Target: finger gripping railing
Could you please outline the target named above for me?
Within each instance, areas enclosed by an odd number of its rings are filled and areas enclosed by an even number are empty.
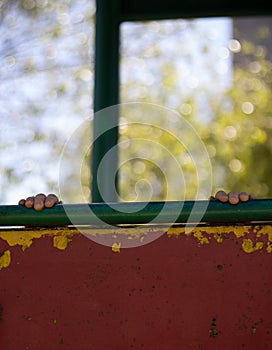
[[[182,224],[189,223],[225,224],[259,222],[272,222],[272,200],[268,199],[259,199],[233,205],[216,201],[208,201],[204,200],[196,201],[189,201],[151,202],[147,203],[137,202],[103,203],[57,205],[53,208],[37,211],[17,205],[4,205],[0,206],[0,226],[50,226],[52,227],[70,225],[94,225],[106,223],[114,225],[131,224],[168,223],[177,223]]]

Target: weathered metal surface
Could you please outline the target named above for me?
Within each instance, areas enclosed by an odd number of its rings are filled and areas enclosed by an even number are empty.
[[[128,228],[120,234],[119,229],[89,230],[88,235],[83,235],[76,230],[67,228],[47,230],[0,230],[0,309],[1,313],[0,330],[0,349],[10,350],[19,349],[89,349],[113,350],[142,349],[156,350],[191,349],[197,350],[228,349],[270,349],[272,341],[272,277],[272,225],[242,226],[198,227],[188,234],[180,227],[170,228],[164,233],[161,227],[149,227]],[[158,234],[159,238],[148,244],[135,248],[122,249],[122,240],[148,241],[149,234]],[[110,247],[96,243],[91,238],[99,239],[103,236],[115,241]]]

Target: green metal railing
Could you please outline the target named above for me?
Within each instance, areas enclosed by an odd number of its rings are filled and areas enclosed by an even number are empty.
[[[257,2],[249,2],[245,4],[243,0],[232,0],[224,1],[208,0],[204,1],[200,0],[182,0],[184,1],[170,0],[165,1],[159,0],[96,0],[96,4],[95,73],[94,98],[94,112],[119,103],[119,81],[120,59],[119,55],[120,35],[120,24],[125,21],[136,21],[185,18],[210,17],[259,16],[272,14],[272,3],[265,0],[260,0]],[[118,163],[118,149],[114,146],[118,144],[118,127],[114,127],[111,132],[103,135],[99,132],[104,129],[104,122],[96,113],[94,116],[94,140],[96,140],[97,135],[101,135],[94,144],[92,154],[92,202],[103,202],[103,196],[108,201],[117,201],[118,183],[118,176],[116,176],[116,184],[117,192],[111,185],[113,176],[117,175]],[[99,190],[96,175],[101,161],[104,156],[110,149],[112,157],[101,175],[100,183],[103,184],[104,195],[102,196]],[[112,123],[118,126],[118,114],[110,117],[117,119]]]
[[[8,205],[0,206],[0,226],[48,226],[52,227],[68,225],[95,225],[100,221],[111,225],[126,224],[147,224],[151,222],[156,224],[167,223],[175,224],[196,223],[220,224],[255,223],[272,222],[272,200],[268,199],[259,199],[233,205],[216,201],[188,201],[180,202],[176,201],[164,202],[151,202],[147,203],[135,202],[124,202],[107,204],[103,203],[57,205],[50,209],[45,209],[42,211],[37,211],[16,205]]]
[[[95,49],[95,73],[94,96],[94,111],[95,113],[105,108],[119,103],[119,53],[120,31],[120,21],[119,0],[97,0],[96,4]],[[92,148],[92,174],[96,174],[92,178],[92,202],[103,202],[102,196],[98,188],[98,181],[96,175],[101,161],[106,153],[111,149],[111,158],[104,167],[100,180],[103,184],[104,196],[111,201],[117,201],[116,192],[114,188],[110,185],[112,183],[111,179],[114,178],[118,167],[118,150],[114,147],[118,142],[118,127],[111,128],[108,133],[102,133],[105,128],[105,122],[112,123],[112,125],[118,125],[118,121],[119,117],[117,113],[114,116],[111,112],[110,117],[117,119],[108,121],[107,118],[100,118],[100,115],[94,114],[93,127],[93,138],[95,141]],[[116,189],[118,186],[118,180],[116,175]]]
[[[243,0],[225,0],[221,1],[213,0],[185,0],[181,1],[173,0],[162,1],[154,0],[139,0],[135,1],[131,0],[112,0],[115,2],[119,3],[121,17],[122,21],[136,21],[166,19],[206,17],[210,17],[215,16],[219,17],[228,16],[252,16],[267,15],[272,9],[272,4],[264,0],[261,0],[257,2],[249,2],[245,4]]]

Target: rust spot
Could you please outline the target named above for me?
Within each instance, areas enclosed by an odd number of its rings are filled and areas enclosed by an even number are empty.
[[[256,327],[252,327],[251,329],[251,333],[254,334],[256,334],[257,330],[257,328]]]
[[[217,325],[216,321],[217,322],[216,318],[212,318],[212,320],[209,331],[211,339],[212,338],[217,338],[220,333],[217,329]]]

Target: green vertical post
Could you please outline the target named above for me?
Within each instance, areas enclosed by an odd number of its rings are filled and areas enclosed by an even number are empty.
[[[94,110],[93,133],[94,141],[92,151],[92,202],[116,202],[118,199],[117,191],[118,181],[117,177],[118,161],[118,147],[114,147],[118,144],[118,112],[116,109],[107,116],[103,113],[96,113],[107,107],[119,104],[119,54],[120,32],[120,0],[96,0],[95,53],[95,71],[94,94]],[[111,149],[111,155],[103,167],[102,171],[99,175],[99,184],[97,174],[102,159]],[[111,125],[114,125],[111,129],[104,133],[102,132]],[[114,179],[115,186],[112,185]]]

